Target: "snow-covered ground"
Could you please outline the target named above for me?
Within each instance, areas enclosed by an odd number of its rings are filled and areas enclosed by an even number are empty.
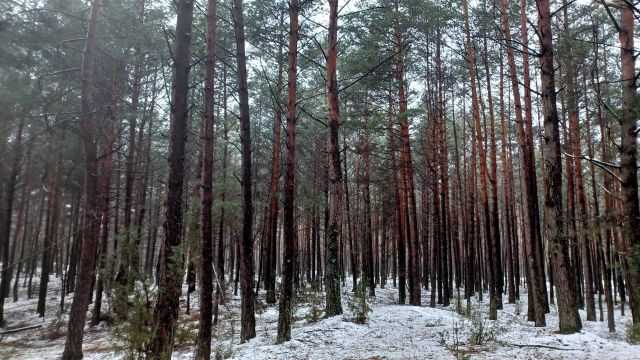
[[[321,299],[307,291],[306,300],[296,305],[295,320],[291,342],[275,346],[278,313],[277,306],[265,306],[262,293],[257,307],[256,326],[257,337],[244,344],[239,344],[239,297],[232,297],[225,307],[221,307],[220,323],[214,331],[213,352],[234,359],[502,359],[640,359],[640,346],[627,343],[625,332],[631,315],[621,317],[616,306],[616,333],[608,333],[606,321],[586,322],[584,312],[580,311],[584,327],[579,334],[557,335],[557,314],[554,305],[546,318],[548,327],[538,328],[526,321],[526,294],[522,291],[520,304],[505,304],[496,321],[487,320],[488,303],[474,302],[471,319],[455,312],[455,298],[451,307],[428,308],[429,292],[423,290],[422,307],[397,305],[397,289],[376,289],[376,298],[371,300],[371,310],[365,324],[357,324],[348,320],[346,315],[311,322],[312,306],[322,309]],[[24,295],[15,303],[8,299],[5,310],[9,328],[23,327],[42,324],[40,328],[0,335],[0,359],[58,359],[63,351],[66,316],[59,316],[59,282],[53,279],[48,301],[47,315],[44,321],[35,314],[37,298],[26,300]],[[102,323],[95,327],[87,327],[84,343],[85,359],[115,359],[123,357],[112,349],[115,340],[109,327]],[[197,293],[192,293],[191,315],[181,314],[180,327],[192,329],[194,339],[197,332],[198,306]],[[191,359],[193,355],[193,344],[188,342],[174,351],[174,359]],[[348,283],[343,289],[343,307],[348,314],[347,297],[351,287]],[[483,334],[479,345],[471,337],[477,337],[482,328]]]

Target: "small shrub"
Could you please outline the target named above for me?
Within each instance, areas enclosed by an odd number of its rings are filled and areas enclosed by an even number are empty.
[[[495,341],[500,334],[505,332],[507,330],[500,326],[497,321],[493,321],[488,325],[483,313],[478,308],[474,308],[470,316],[470,326],[468,338],[469,343],[477,345],[481,345],[489,341]]]
[[[463,327],[465,323],[460,323],[456,321],[454,316],[454,318],[452,321],[452,325],[451,332],[445,328],[442,329],[437,332],[437,340],[440,346],[444,347],[452,353],[456,358],[461,360],[470,358],[467,352],[460,341],[460,334]],[[441,321],[439,325],[442,325]]]
[[[146,287],[142,289],[136,288],[135,295],[131,297],[128,311],[126,317],[118,319],[115,325],[112,329],[112,335],[115,341],[114,350],[122,354],[125,359],[135,359],[144,358],[146,354],[146,347],[153,338],[153,333],[151,325],[153,320],[152,315],[151,303],[148,299],[148,293]]]
[[[636,323],[637,324],[629,323],[626,328],[627,339],[629,343],[634,344],[640,344],[640,324]]]
[[[175,331],[173,344],[176,349],[184,348],[188,346],[193,345],[196,341],[197,330],[191,329],[190,327],[183,325],[178,325]]]
[[[353,294],[351,295],[347,295],[347,305],[348,315],[347,319],[356,323],[361,324],[366,323],[369,313],[372,312],[367,292],[367,288],[363,281],[357,284],[357,285]]]
[[[482,313],[477,309],[473,309],[470,316],[470,326],[468,338],[468,342],[476,345],[480,345],[484,342],[486,335],[485,329],[486,327],[486,323]]]
[[[233,354],[233,343],[231,342],[217,342],[213,349],[214,357],[217,360],[227,359],[231,357]]]
[[[306,319],[308,323],[314,323],[318,321],[322,316],[323,312],[321,306],[322,301],[321,300],[319,296],[315,295],[316,296],[310,296],[309,299],[310,310],[308,314],[306,315]]]
[[[50,340],[55,340],[61,338],[66,335],[67,331],[67,323],[64,318],[60,312],[58,312],[55,320],[50,323],[46,328],[45,332],[42,337],[43,339]]]

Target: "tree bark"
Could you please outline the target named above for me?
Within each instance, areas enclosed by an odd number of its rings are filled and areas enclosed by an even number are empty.
[[[98,20],[102,0],[93,0],[91,7],[86,41],[81,68],[81,134],[85,161],[83,214],[82,229],[82,243],[79,272],[68,324],[68,331],[64,350],[61,359],[82,359],[82,343],[87,310],[92,294],[92,284],[95,270],[96,248],[99,233],[98,194],[98,169],[97,148],[95,139],[93,118],[94,106],[92,97],[93,87],[93,76]]]
[[[281,140],[282,110],[281,103],[283,82],[284,62],[282,52],[282,45],[280,45],[278,56],[278,74],[275,104],[274,106],[275,114],[273,129],[273,144],[272,157],[271,178],[269,188],[269,203],[267,211],[266,229],[265,233],[266,239],[266,262],[264,280],[265,284],[266,296],[265,300],[269,304],[275,304],[276,300],[276,252],[277,254],[276,241],[279,207],[278,194],[280,174],[281,150]]]
[[[190,58],[191,60],[190,48],[194,0],[178,0],[177,4],[176,43],[174,57],[174,75],[172,84],[170,144],[169,155],[169,169],[164,227],[165,237],[160,256],[162,260],[157,276],[158,288],[158,295],[153,314],[153,322],[152,327],[154,336],[148,348],[151,359],[169,359],[172,353],[175,324],[179,311],[179,298],[181,291],[184,258],[182,242],[183,232],[182,198],[184,187],[185,148],[188,131],[189,110],[188,101]]]
[[[287,96],[288,102],[287,107],[288,111],[287,120],[287,155],[285,162],[284,194],[283,209],[283,229],[284,233],[282,275],[281,296],[279,306],[278,329],[276,343],[281,343],[291,340],[291,328],[293,313],[293,296],[294,264],[296,256],[295,245],[294,207],[295,187],[295,160],[297,109],[296,91],[297,87],[297,56],[298,34],[298,0],[291,0],[289,4],[290,25],[288,53],[288,92]]]
[[[5,326],[4,311],[4,304],[5,298],[8,294],[12,275],[13,267],[10,263],[10,251],[12,248],[10,239],[11,231],[11,223],[16,186],[21,169],[22,151],[21,147],[24,124],[24,117],[21,117],[19,122],[18,129],[14,145],[14,157],[9,174],[9,178],[5,187],[6,195],[5,193],[1,219],[0,220],[0,242],[2,249],[2,267],[0,283],[0,326]],[[13,242],[13,249],[17,246],[17,242]],[[20,230],[18,226],[16,231]]]
[[[512,89],[518,136],[520,165],[523,189],[522,193],[523,203],[523,239],[527,256],[526,265],[529,291],[528,295],[533,301],[529,301],[529,314],[534,315],[529,319],[534,321],[537,327],[545,326],[545,315],[544,305],[545,301],[541,288],[546,286],[541,280],[542,269],[536,265],[536,235],[534,203],[536,199],[534,187],[535,178],[529,168],[532,164],[526,138],[523,110],[521,99],[514,54],[509,25],[508,15],[505,0],[500,0],[500,7],[502,15],[502,28],[506,43],[507,57]],[[521,0],[520,9],[524,12],[525,2]],[[525,106],[531,107],[530,103]]]
[[[334,316],[342,313],[340,290],[340,277],[338,245],[343,219],[343,194],[341,160],[339,146],[339,87],[337,77],[337,33],[338,11],[338,0],[329,0],[329,22],[327,60],[326,59],[329,120],[329,132],[330,179],[331,204],[330,217],[330,224],[328,230],[328,240],[325,261],[326,306],[325,311],[325,316]],[[297,24],[297,13],[296,15],[296,26]]]
[[[636,95],[636,79],[634,37],[634,10],[631,3],[625,3],[621,13],[619,37],[621,46],[621,70],[622,96],[622,109],[620,119],[621,133],[620,162],[621,192],[623,213],[621,226],[625,237],[621,251],[623,264],[626,274],[626,282],[629,292],[629,301],[634,324],[640,324],[640,210],[638,194],[638,187],[637,142],[638,132],[637,125],[638,111]]]
[[[540,35],[542,101],[544,114],[545,165],[545,231],[549,244],[549,249],[553,270],[554,281],[556,285],[560,333],[571,333],[578,332],[582,327],[574,292],[575,280],[570,268],[567,238],[564,234],[564,222],[562,208],[562,168],[560,150],[559,121],[556,100],[556,92],[553,60],[554,54],[552,36],[549,0],[537,0],[538,12],[538,24]]]
[[[211,356],[211,338],[213,287],[213,220],[212,216],[213,196],[213,158],[214,136],[214,91],[216,55],[215,50],[216,24],[216,0],[209,0],[207,8],[206,51],[204,89],[204,111],[203,120],[204,124],[203,135],[204,135],[202,177],[202,207],[201,212],[202,232],[200,260],[200,317],[195,359],[209,360]]]
[[[241,343],[255,337],[255,295],[253,291],[254,274],[253,261],[253,236],[252,231],[253,225],[252,174],[250,120],[246,65],[244,25],[243,0],[234,0],[233,17],[236,44],[237,78],[238,94],[240,113],[240,130],[242,173],[242,198],[243,220],[241,248],[241,287],[242,293],[241,316]]]

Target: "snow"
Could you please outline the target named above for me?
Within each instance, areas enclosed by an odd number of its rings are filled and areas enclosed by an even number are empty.
[[[609,333],[606,321],[587,322],[585,312],[580,311],[584,329],[580,333],[569,335],[557,335],[557,315],[555,306],[551,305],[551,313],[546,316],[547,326],[539,329],[526,320],[526,293],[522,290],[520,304],[504,304],[504,309],[498,312],[498,321],[487,320],[488,304],[473,301],[473,311],[476,321],[456,313],[456,299],[452,298],[452,306],[429,308],[429,291],[422,291],[422,307],[397,304],[397,288],[376,289],[376,298],[370,300],[372,309],[365,324],[357,324],[348,320],[346,315],[329,318],[310,323],[312,293],[306,292],[306,301],[296,305],[291,341],[275,346],[278,313],[277,306],[265,306],[261,292],[256,309],[256,338],[244,344],[239,344],[239,297],[231,297],[226,306],[220,308],[220,323],[214,331],[213,351],[234,359],[452,359],[460,358],[483,359],[636,359],[640,359],[640,346],[629,344],[626,340],[625,330],[631,316],[620,317],[619,304],[616,308],[616,333]],[[5,310],[10,328],[43,324],[40,328],[0,336],[0,359],[56,359],[60,357],[64,344],[66,317],[58,315],[59,305],[59,279],[53,279],[50,285],[47,314],[43,322],[35,312],[38,297],[27,300],[22,292],[18,303],[7,299]],[[110,329],[104,322],[94,327],[87,327],[84,342],[85,359],[117,359],[123,356],[114,352]],[[197,333],[198,292],[191,296],[191,316],[181,311],[181,325]],[[174,359],[192,359],[194,346],[188,344],[174,351]],[[477,333],[481,323],[485,332],[484,341],[477,345],[470,339],[472,334]],[[348,313],[347,298],[351,287],[348,283],[343,289],[343,309]],[[323,295],[315,295],[317,300],[323,301]],[[323,303],[316,303],[316,307],[323,308]],[[71,300],[68,296],[67,307]]]

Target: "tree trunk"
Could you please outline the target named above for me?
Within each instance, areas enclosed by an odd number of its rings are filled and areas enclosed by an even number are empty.
[[[282,109],[281,104],[283,81],[284,63],[282,53],[282,45],[280,45],[278,56],[278,74],[275,104],[274,109],[275,111],[273,142],[271,176],[269,191],[269,203],[267,211],[267,219],[265,222],[266,249],[265,253],[266,259],[264,280],[266,293],[266,303],[275,305],[276,299],[275,287],[276,283],[276,240],[279,208],[278,193],[280,174],[281,144]]]
[[[544,112],[545,169],[545,216],[546,222],[545,231],[549,244],[549,250],[557,292],[559,323],[560,333],[573,333],[579,331],[582,327],[574,292],[575,280],[570,268],[567,238],[564,234],[564,222],[562,208],[562,168],[560,152],[559,120],[557,110],[553,55],[553,49],[551,25],[549,0],[537,0],[538,12],[538,21],[541,43],[541,70],[542,100]]]
[[[219,304],[224,301],[225,281],[225,268],[224,264],[225,260],[224,236],[225,214],[225,210],[224,203],[226,199],[226,188],[220,193],[221,205],[218,232],[218,236],[216,268],[216,299],[214,304],[213,313],[214,319],[212,324],[217,325],[219,310]],[[222,160],[222,184],[225,184],[227,179],[228,143],[227,110],[227,87],[226,82],[227,74],[226,65],[223,64],[223,117],[222,121],[223,131],[223,140],[224,144]]]
[[[168,162],[169,168],[164,228],[165,232],[165,237],[160,256],[162,260],[157,276],[158,288],[158,295],[153,314],[152,328],[154,337],[148,348],[151,359],[170,359],[172,351],[175,324],[179,311],[179,297],[181,293],[183,261],[182,235],[183,231],[182,199],[184,188],[185,147],[187,139],[189,114],[188,98],[190,61],[191,57],[190,48],[193,14],[193,0],[181,0],[177,2],[176,41],[174,56],[174,75],[172,83],[170,145]]]
[[[421,302],[419,243],[416,208],[415,186],[413,174],[413,169],[407,111],[407,95],[405,90],[404,75],[404,60],[402,38],[402,34],[399,23],[396,23],[395,36],[397,56],[396,63],[396,77],[398,84],[399,107],[400,125],[401,144],[400,153],[400,167],[401,175],[399,180],[402,185],[404,199],[403,203],[405,211],[404,216],[406,222],[404,228],[404,232],[408,257],[409,277],[409,293],[410,297],[409,302],[411,305],[420,306]],[[395,11],[398,12],[398,0],[395,3]]]
[[[116,124],[116,119],[115,108],[117,104],[116,78],[115,74],[112,86],[112,94],[111,103],[107,110],[106,124],[104,124],[105,130],[105,144],[104,149],[105,155],[101,162],[102,170],[99,187],[101,197],[100,202],[101,210],[101,232],[99,241],[98,258],[98,277],[96,285],[96,292],[95,303],[92,312],[92,316],[91,325],[97,325],[101,320],[102,295],[104,290],[105,277],[108,277],[107,270],[107,256],[109,232],[110,186],[113,168],[113,145],[116,139],[114,128]]]
[[[98,20],[102,0],[93,0],[91,7],[87,36],[81,67],[81,134],[85,161],[83,214],[82,229],[82,243],[77,286],[73,299],[68,325],[68,331],[62,359],[82,359],[82,343],[87,310],[92,294],[92,283],[95,269],[96,247],[99,233],[98,196],[98,167],[97,148],[95,139],[93,118],[94,106],[92,98],[93,86],[93,76]]]
[[[13,268],[10,264],[10,257],[11,243],[10,239],[11,229],[11,222],[16,185],[21,168],[22,154],[22,150],[21,145],[24,126],[24,117],[21,116],[16,137],[14,144],[14,159],[9,174],[9,178],[6,185],[3,207],[2,216],[0,219],[0,242],[2,249],[2,267],[0,283],[0,326],[5,326],[4,311],[4,305],[5,297],[8,296]],[[17,242],[13,242],[13,249],[17,246]],[[16,231],[21,230],[17,226]]]
[[[213,157],[214,135],[214,93],[215,71],[216,0],[209,0],[207,8],[206,53],[204,88],[204,110],[203,119],[204,125],[203,134],[204,138],[203,151],[202,184],[201,235],[200,260],[200,278],[201,282],[200,291],[200,316],[197,345],[195,358],[209,360],[211,356],[211,336],[213,289],[213,220],[212,216],[213,196]]]
[[[233,17],[236,45],[237,77],[239,106],[240,110],[240,135],[242,154],[242,198],[243,220],[241,248],[241,286],[242,294],[241,317],[241,343],[255,337],[255,318],[254,307],[255,295],[253,291],[254,272],[253,263],[253,232],[252,175],[250,120],[245,48],[243,0],[234,0]]]
[[[287,155],[285,162],[284,194],[283,209],[283,228],[284,234],[281,295],[279,306],[278,326],[276,343],[282,343],[290,340],[293,314],[293,298],[294,264],[296,256],[295,247],[294,205],[295,189],[295,142],[297,114],[296,90],[297,86],[297,56],[298,34],[298,0],[291,0],[289,5],[290,25],[288,55],[288,94],[287,134]]]
[[[625,3],[621,13],[619,37],[621,46],[621,61],[622,109],[620,119],[621,131],[620,162],[622,209],[623,207],[622,226],[625,237],[621,251],[623,264],[626,274],[626,284],[629,291],[629,301],[634,324],[640,324],[640,210],[638,192],[637,138],[638,134],[637,124],[638,112],[636,94],[636,79],[634,37],[634,9],[631,3]]]
[[[369,288],[369,296],[375,296],[375,286],[373,270],[373,263],[372,224],[370,185],[370,163],[369,154],[370,150],[368,122],[365,118],[364,129],[363,159],[364,165],[364,228],[365,228],[363,241],[364,255],[363,268],[362,275],[367,287]],[[365,110],[365,117],[370,115]]]
[[[327,59],[326,61],[327,77],[329,121],[329,136],[330,142],[329,146],[330,166],[330,181],[331,203],[330,224],[328,230],[328,238],[327,249],[325,258],[326,316],[334,316],[342,313],[340,290],[340,277],[338,245],[343,218],[343,194],[341,160],[339,146],[339,88],[337,78],[337,33],[338,11],[338,0],[329,0],[329,23]],[[296,28],[291,30],[297,32],[297,11],[296,15]]]
[[[491,227],[491,218],[489,210],[487,176],[487,164],[481,125],[480,118],[480,112],[478,100],[475,57],[470,35],[468,8],[467,0],[463,2],[465,21],[465,25],[467,56],[470,76],[472,100],[472,115],[475,126],[476,145],[478,149],[478,155],[480,162],[480,176],[482,208],[482,212],[484,215],[484,227],[483,232],[485,241],[489,244],[496,244],[497,239],[495,239],[497,233],[493,233]],[[488,275],[489,282],[490,304],[490,309],[497,309],[498,305],[498,301],[496,295],[496,281],[494,273],[494,263],[493,246],[486,246],[487,251],[486,258],[490,271]],[[490,319],[496,318],[497,314],[492,311],[490,314]]]
[[[529,159],[530,155],[527,144],[521,99],[514,54],[509,25],[508,15],[505,0],[500,0],[500,7],[502,15],[502,28],[506,43],[507,57],[512,88],[518,135],[520,166],[523,189],[522,193],[523,203],[522,210],[523,232],[527,258],[526,264],[528,284],[528,296],[534,301],[529,301],[529,309],[528,313],[532,315],[528,320],[534,320],[537,327],[545,326],[545,316],[543,291],[539,288],[547,286],[541,280],[540,274],[543,270],[536,265],[536,233],[534,203],[536,199],[533,185],[535,181],[529,168],[533,162]],[[525,1],[521,0],[521,10],[524,11]],[[525,106],[531,107],[530,103]]]

